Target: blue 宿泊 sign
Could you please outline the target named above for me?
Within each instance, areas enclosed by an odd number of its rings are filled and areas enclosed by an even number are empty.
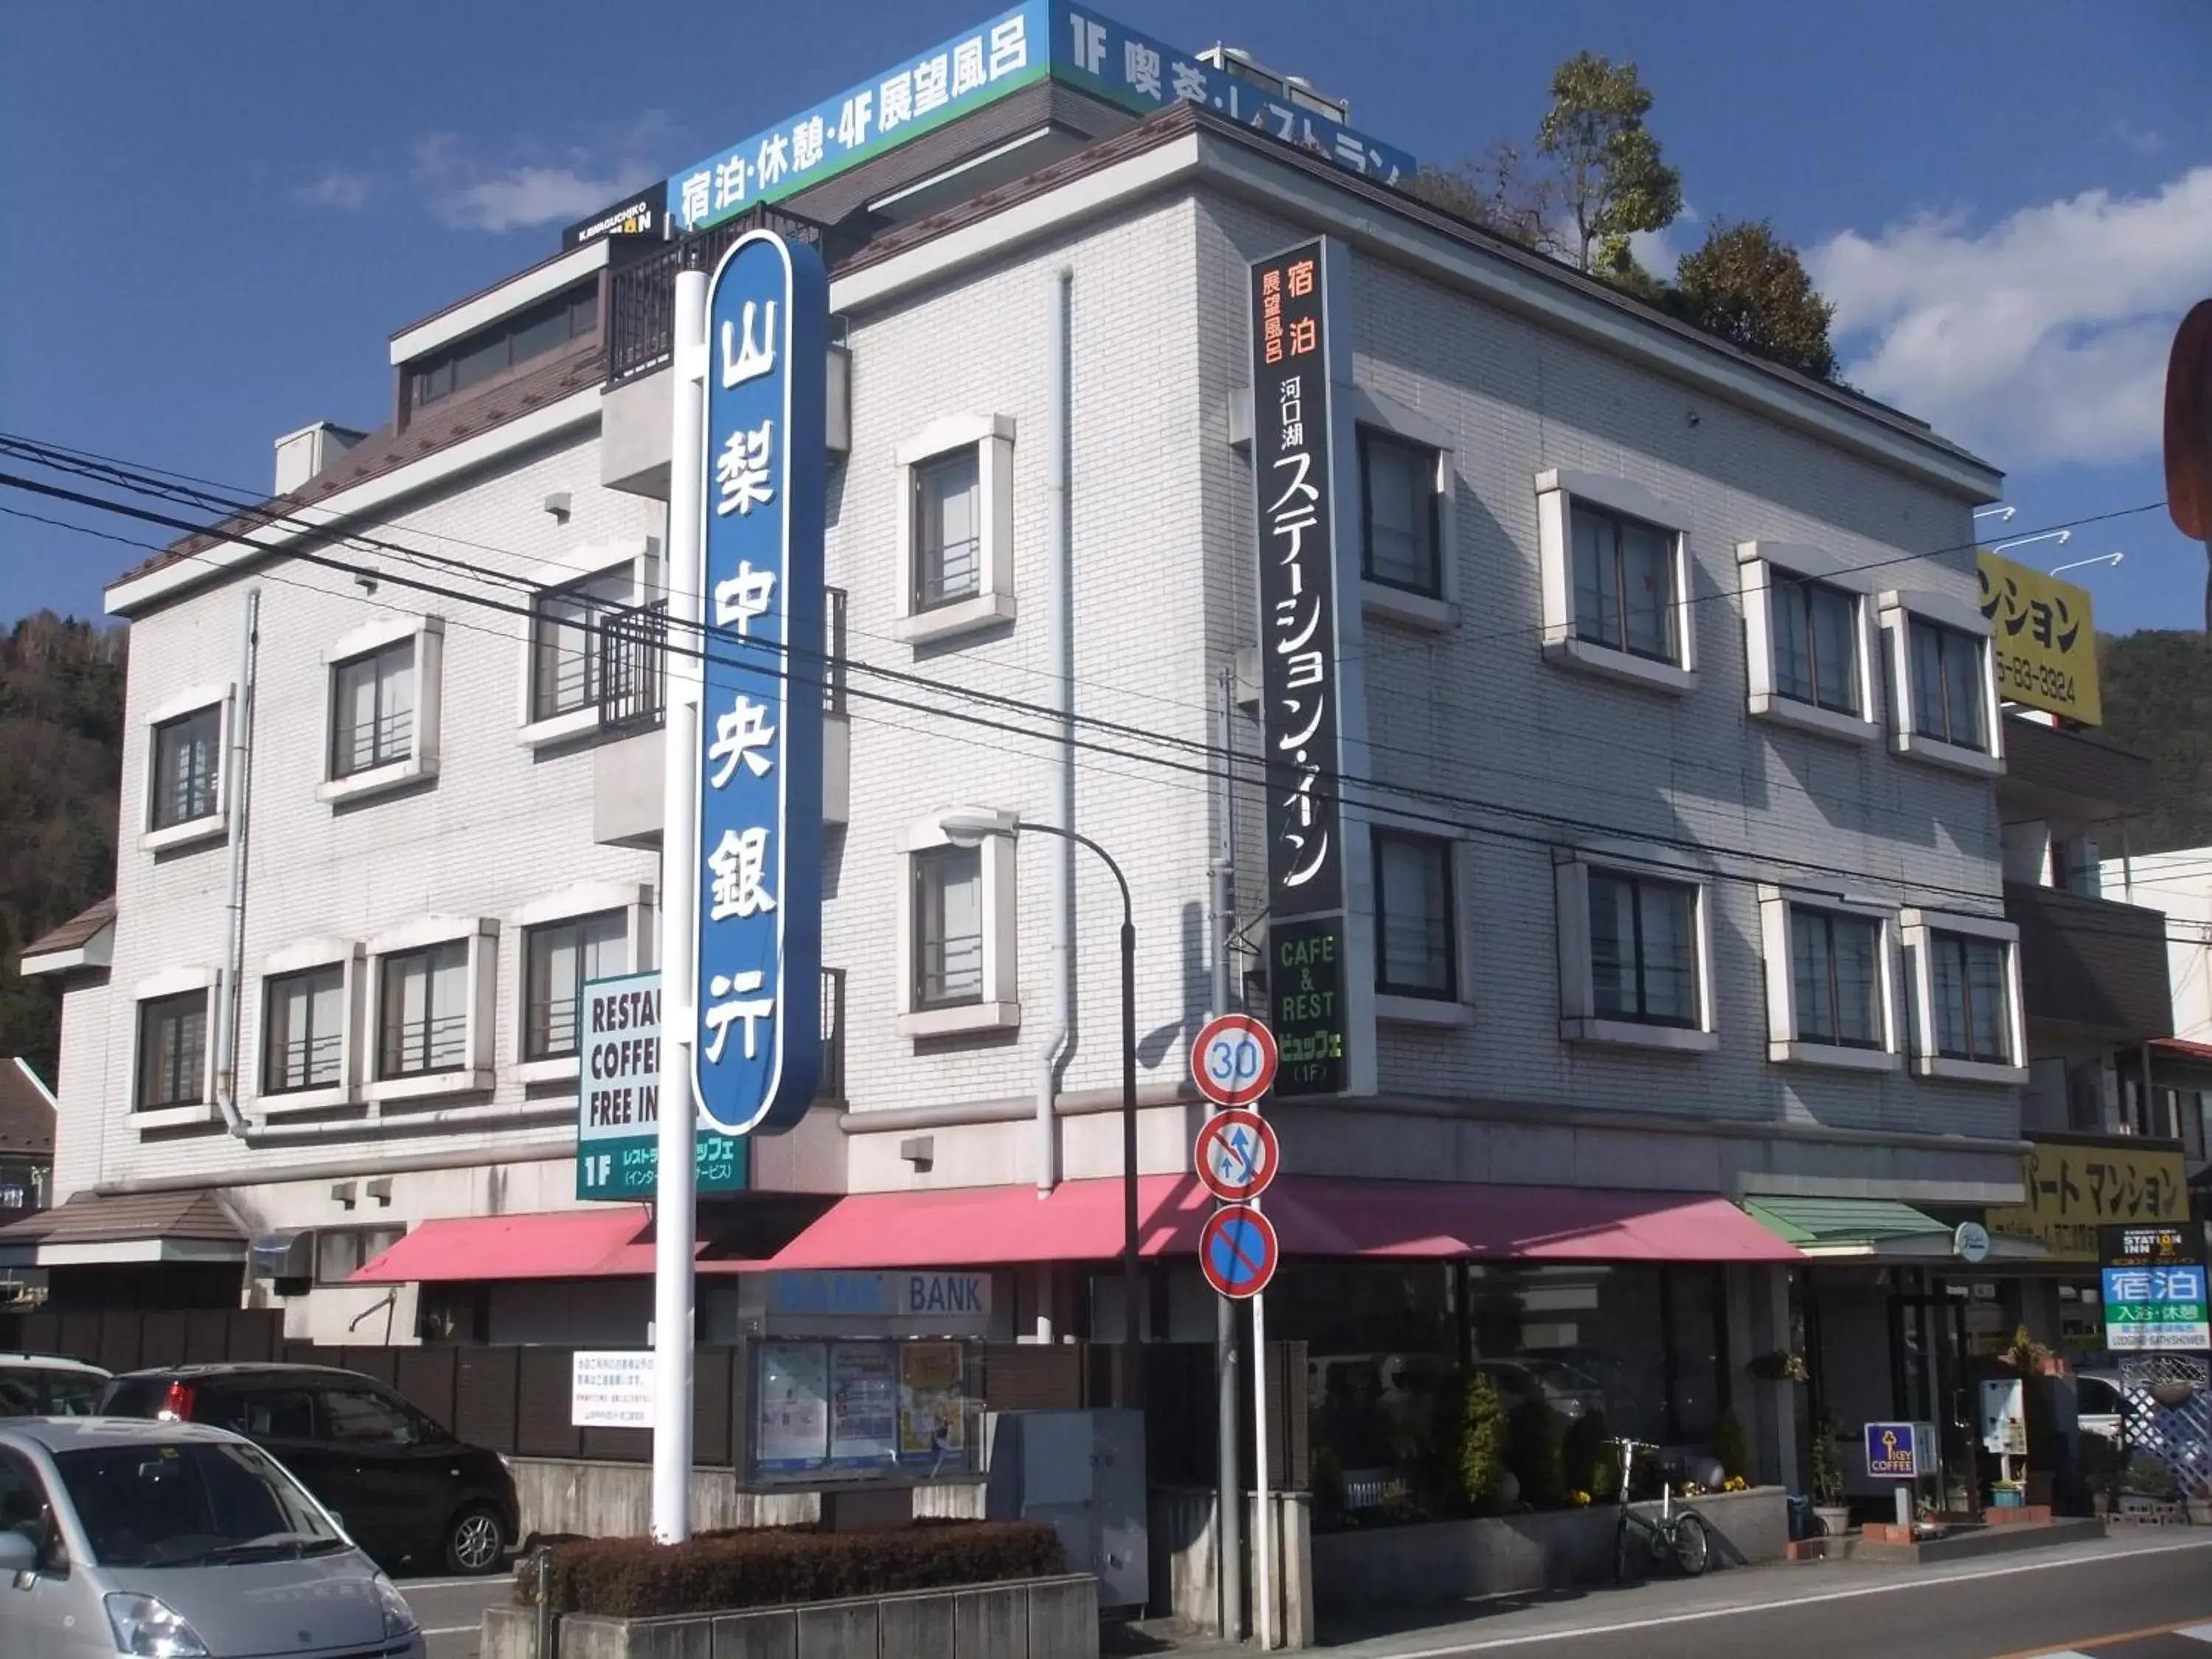
[[[708,228],[755,206],[774,204],[1048,76],[1142,114],[1188,100],[1311,151],[1352,171],[1393,183],[1418,171],[1415,158],[1241,77],[1066,0],[1030,0],[861,84],[672,174],[665,185],[666,221],[677,234]]]
[[[758,230],[739,238],[721,258],[710,289],[701,606],[706,624],[699,726],[695,1091],[702,1114],[732,1135],[789,1128],[811,1105],[819,1072],[823,559],[827,278],[813,248]]]

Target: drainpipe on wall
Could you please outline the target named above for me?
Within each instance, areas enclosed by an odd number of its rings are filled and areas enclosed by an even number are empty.
[[[251,747],[257,659],[259,589],[246,591],[242,620],[239,667],[229,731],[228,751],[222,763],[230,796],[224,936],[216,997],[215,1101],[232,1135],[245,1139],[252,1128],[237,1105],[236,1065],[240,1002],[239,991],[243,941]]]
[[[1050,295],[1048,341],[1050,387],[1048,409],[1047,640],[1052,713],[1060,746],[1054,769],[1054,823],[1066,830],[1074,829],[1075,807],[1071,480],[1072,377],[1070,347],[1073,271],[1064,267],[1054,275]],[[1049,1194],[1056,1184],[1055,1098],[1073,1047],[1076,1027],[1075,963],[1073,954],[1076,843],[1054,836],[1050,889],[1049,975],[1053,996],[1052,1022],[1040,1055],[1036,1087],[1036,1180],[1040,1197]]]

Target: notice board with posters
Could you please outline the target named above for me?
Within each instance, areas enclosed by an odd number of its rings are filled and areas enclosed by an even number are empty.
[[[2212,1310],[2208,1310],[2206,1255],[2202,1226],[2187,1223],[2177,1225],[2125,1225],[2104,1229],[2101,1278],[2107,1348],[2118,1353],[2212,1352]]]
[[[2087,590],[1988,551],[1978,553],[1980,611],[1990,624],[2001,699],[2042,709],[2092,726],[2101,723],[2101,705],[2092,599]]]

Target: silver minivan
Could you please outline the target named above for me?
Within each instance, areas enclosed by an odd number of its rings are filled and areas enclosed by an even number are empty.
[[[106,1418],[0,1420],[0,1650],[9,1659],[425,1659],[417,1621],[399,1593],[302,1486],[264,1451],[231,1431],[187,1423]]]

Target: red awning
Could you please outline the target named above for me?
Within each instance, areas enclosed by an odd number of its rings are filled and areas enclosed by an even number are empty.
[[[2184,1060],[2212,1062],[2212,1044],[2179,1038],[2154,1038],[2150,1040],[2148,1045],[2153,1050]]]
[[[429,1220],[422,1224],[350,1277],[355,1283],[443,1282],[470,1280],[562,1279],[652,1273],[653,1246],[635,1243],[648,1224],[648,1212],[642,1205],[618,1205],[563,1212]]]
[[[1263,1203],[1288,1252],[1307,1256],[1598,1261],[1796,1261],[1802,1256],[1728,1200],[1711,1194],[1285,1176],[1270,1188]],[[1031,1188],[1002,1187],[848,1195],[765,1264],[777,1269],[902,1267],[1115,1259],[1124,1246],[1123,1188],[1119,1179],[1067,1181],[1041,1200]],[[1195,1253],[1200,1229],[1213,1202],[1193,1176],[1152,1176],[1139,1179],[1139,1251],[1145,1257]]]

